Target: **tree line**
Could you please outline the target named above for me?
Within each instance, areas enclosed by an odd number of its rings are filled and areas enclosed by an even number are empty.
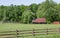
[[[35,3],[28,6],[22,5],[15,5],[11,4],[10,6],[6,6],[2,5],[0,7],[0,21],[3,22],[12,22],[25,23],[31,23],[33,19],[40,18],[46,18],[46,22],[48,23],[52,23],[54,21],[60,21],[60,4],[57,3],[52,0],[47,0],[39,4],[35,4]]]

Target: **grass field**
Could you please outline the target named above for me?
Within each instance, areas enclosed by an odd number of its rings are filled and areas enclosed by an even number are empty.
[[[0,31],[5,31],[14,30],[18,29],[19,30],[25,30],[34,29],[47,28],[59,28],[60,26],[60,25],[54,24],[24,24],[12,23],[2,23],[4,24],[0,23]]]
[[[9,31],[18,29],[19,30],[26,30],[35,29],[48,28],[60,28],[60,25],[58,24],[59,25],[55,24],[25,24],[13,23],[2,23],[4,24],[0,23],[0,32],[3,31]],[[60,34],[56,34],[58,35],[54,35],[50,36],[52,35],[46,36],[42,36],[44,37],[38,36],[34,37],[30,36],[32,37],[25,37],[28,38],[60,38]]]

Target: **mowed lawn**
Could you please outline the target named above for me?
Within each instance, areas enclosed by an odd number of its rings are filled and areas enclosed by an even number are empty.
[[[4,24],[0,23],[0,31],[7,31],[11,30],[9,31],[13,30],[17,30],[15,29],[20,30],[26,30],[35,29],[48,28],[59,28],[60,26],[59,24],[25,24],[13,23],[2,23]]]

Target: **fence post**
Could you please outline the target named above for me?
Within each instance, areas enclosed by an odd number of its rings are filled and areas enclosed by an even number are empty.
[[[35,30],[34,28],[32,32],[33,36],[35,36]]]
[[[59,29],[59,34],[60,32],[60,27]]]
[[[48,34],[48,27],[46,30],[47,36]]]
[[[16,38],[18,38],[18,34],[20,34],[18,32],[20,31],[16,30]]]

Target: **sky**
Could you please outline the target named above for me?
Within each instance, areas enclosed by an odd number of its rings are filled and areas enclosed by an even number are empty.
[[[18,5],[23,5],[21,4],[25,5],[29,5],[33,3],[39,4],[40,3],[46,0],[0,0],[0,5],[4,5],[7,6],[11,4]],[[60,3],[60,0],[52,0],[58,3]]]

